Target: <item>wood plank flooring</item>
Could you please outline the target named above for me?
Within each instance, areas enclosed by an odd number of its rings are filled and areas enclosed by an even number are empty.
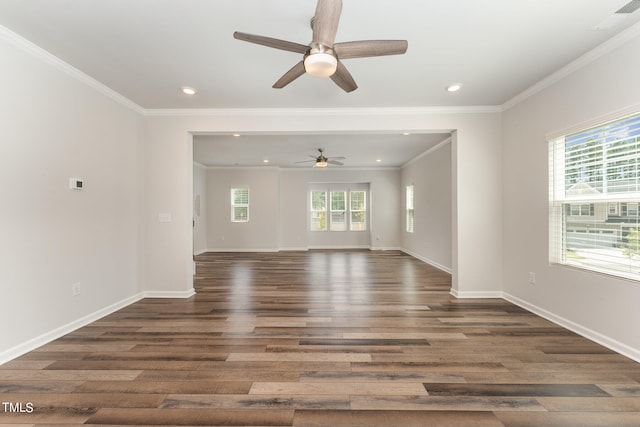
[[[197,257],[196,296],[185,300],[145,299],[0,367],[0,425],[174,425],[309,426],[545,426],[640,426],[640,365],[502,300],[457,300],[449,294],[451,276],[397,251],[311,251],[307,252],[206,254]]]

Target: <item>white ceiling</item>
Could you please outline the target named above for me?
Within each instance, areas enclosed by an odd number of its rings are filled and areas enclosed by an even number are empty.
[[[347,95],[330,80],[303,76],[283,89],[271,89],[272,84],[300,59],[300,55],[235,40],[232,35],[235,30],[307,44],[311,38],[310,20],[315,10],[315,0],[0,0],[0,24],[63,60],[146,109],[205,108],[328,108],[458,106],[499,106],[640,20],[640,11],[626,16],[613,28],[599,31],[595,28],[628,2],[623,0],[344,0],[337,41],[376,39],[407,39],[409,46],[406,55],[344,60],[360,88]],[[301,135],[285,139],[264,136],[263,144],[278,143],[256,157],[273,156],[282,152],[295,152],[296,159],[321,145],[331,155],[350,155],[354,166],[367,164],[364,154],[389,158],[389,165],[402,163],[406,158],[394,157],[398,135],[391,135],[385,144],[370,135],[364,135],[371,145],[362,150],[362,139],[349,135],[308,139],[301,150]],[[254,134],[249,142],[234,146],[254,154],[259,146]],[[462,82],[463,90],[452,95],[444,90],[452,82]],[[199,92],[191,98],[179,92],[182,86],[194,86]],[[228,164],[252,163],[239,152]],[[354,151],[335,141],[356,139]],[[218,164],[211,152],[201,163]],[[231,144],[224,139],[219,145],[229,151]],[[429,138],[425,138],[424,149],[435,143]],[[294,140],[294,146],[282,146],[285,140]],[[373,155],[379,145],[388,148]],[[293,157],[281,161],[289,165]]]

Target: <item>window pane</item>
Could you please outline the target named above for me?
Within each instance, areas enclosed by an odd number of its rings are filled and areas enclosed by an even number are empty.
[[[410,185],[406,187],[406,231],[412,233],[414,232],[414,185]]]
[[[351,212],[351,217],[350,230],[353,231],[363,231],[366,229],[365,224],[365,212],[360,211],[362,212]]]
[[[322,211],[326,210],[326,206],[327,202],[326,193],[325,191],[311,191],[311,209],[314,211]]]
[[[311,231],[322,231],[327,230],[326,216],[326,212],[311,212]]]
[[[332,212],[331,215],[331,219],[330,230],[333,231],[346,231],[346,221],[345,212]]]
[[[350,191],[350,205],[351,211],[365,211],[365,191]]]
[[[241,188],[237,189],[232,189],[232,196],[233,204],[236,205],[248,204],[249,193],[247,188]]]
[[[331,210],[334,211],[343,211],[346,209],[346,205],[345,201],[346,197],[346,192],[342,191],[337,191],[339,192],[331,192]]]
[[[233,211],[234,213],[234,218],[233,218],[235,222],[244,222],[248,221],[248,207],[234,207]]]

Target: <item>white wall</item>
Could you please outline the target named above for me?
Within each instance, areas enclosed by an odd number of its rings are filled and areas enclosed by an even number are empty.
[[[207,243],[209,251],[278,251],[278,245],[279,174],[277,168],[215,168],[207,170]],[[248,222],[231,222],[230,188],[249,188],[250,201]]]
[[[640,309],[640,285],[635,282],[548,264],[548,168],[546,135],[635,105],[635,111],[640,111],[640,86],[636,83],[640,70],[640,35],[636,37],[587,66],[561,79],[551,86],[504,112],[503,120],[504,261],[503,266],[504,289],[510,298],[533,310],[639,360],[640,356]],[[528,272],[536,273],[536,285],[528,284]]]
[[[321,170],[310,168],[308,169],[282,170],[281,175],[282,185],[280,211],[283,216],[280,239],[284,248],[315,248],[370,247],[374,249],[399,248],[398,229],[398,200],[397,189],[399,182],[399,169],[349,169],[329,168]],[[307,208],[309,203],[308,198],[309,185],[324,189],[354,188],[369,190],[369,216],[366,232],[310,232],[309,228]],[[294,214],[300,218],[293,218]]]
[[[405,188],[409,185],[414,185],[414,233],[406,232],[406,216],[403,211],[401,218],[401,224],[402,246],[405,251],[426,262],[448,272],[452,272],[452,184],[451,143],[449,141],[434,148],[402,168],[402,184],[400,189],[401,207],[406,210]]]
[[[415,108],[417,109],[290,110],[211,110],[192,115],[184,111],[156,111],[148,114],[145,121],[145,185],[146,193],[145,290],[178,295],[189,295],[193,290],[192,265],[192,240],[193,150],[191,133],[227,132],[254,133],[285,132],[314,133],[351,131],[356,132],[455,131],[452,141],[453,187],[452,210],[453,292],[460,297],[493,296],[502,289],[501,130],[500,113],[491,108],[452,110],[445,109]],[[305,230],[305,234],[283,233],[277,238],[280,248],[299,248],[298,236],[306,236],[306,215],[290,214],[281,210],[279,227],[284,223],[296,230]],[[374,196],[372,213],[379,209],[386,213],[380,219],[372,218],[372,225],[399,223],[399,209],[393,212],[379,207],[390,203],[383,197]],[[289,205],[294,193],[301,190],[303,180],[294,182],[283,173],[280,202]],[[397,194],[393,203],[401,203],[397,192],[400,182],[399,174],[396,180],[382,180],[372,184],[372,193]],[[397,226],[389,235],[384,229],[373,232],[380,235],[380,247],[399,247],[401,243]],[[158,214],[172,213],[172,222],[158,222]],[[479,241],[484,246],[478,251]]]
[[[279,169],[267,167],[249,168],[208,168],[206,172],[207,214],[207,251],[257,251],[306,250],[310,248],[354,248],[363,247],[376,249],[399,248],[399,169]],[[369,189],[369,204],[367,230],[362,232],[309,232],[308,213],[308,195],[310,186],[321,188]],[[250,221],[246,223],[230,223],[229,189],[234,186],[247,186],[250,190]]]
[[[143,176],[144,170],[139,148],[142,116],[62,71],[64,64],[52,59],[46,61],[24,50],[27,43],[0,28],[0,94],[0,231],[0,324],[2,328],[0,343],[0,363],[66,332],[83,323],[83,319],[105,313],[129,302],[139,294],[142,267],[139,256],[140,231],[138,225],[142,196],[139,177]],[[70,177],[83,178],[85,188],[79,192],[68,189]],[[72,284],[79,282],[81,294],[72,296]]]
[[[193,172],[193,245],[194,254],[199,254],[207,251],[208,247],[207,238],[207,186],[207,170],[204,166],[194,163]]]

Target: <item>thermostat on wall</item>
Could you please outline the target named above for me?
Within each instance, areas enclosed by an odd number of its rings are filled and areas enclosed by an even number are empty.
[[[77,190],[82,190],[83,188],[83,180],[78,178],[70,178],[69,183],[70,189]]]

